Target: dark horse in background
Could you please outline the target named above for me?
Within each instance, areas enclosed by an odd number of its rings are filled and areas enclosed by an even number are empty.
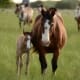
[[[52,62],[52,72],[56,73],[55,72],[57,68],[57,65],[58,57],[60,53],[60,51],[63,47],[67,39],[67,36],[65,28],[62,17],[61,16],[57,14],[57,10],[54,8],[50,8],[45,11],[43,9],[41,12],[41,15],[38,15],[36,18],[33,26],[31,38],[32,38],[31,40],[35,50],[37,51],[39,55],[39,59],[41,66],[41,73],[45,73],[44,72],[47,67],[47,63],[45,57],[46,53],[50,53],[54,54],[51,56],[53,56],[52,60],[51,64]]]
[[[77,23],[77,27],[79,32],[80,30],[80,16],[78,17],[75,18],[75,19]]]
[[[27,3],[25,4],[16,4],[15,14],[16,14],[19,19],[19,24],[21,28],[21,26],[22,22],[24,26],[27,22],[28,24],[32,23],[33,11],[33,10]]]

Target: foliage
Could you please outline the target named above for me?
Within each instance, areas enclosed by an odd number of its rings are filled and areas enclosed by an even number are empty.
[[[0,8],[8,8],[12,6],[13,4],[9,1],[11,0],[0,0]]]
[[[77,3],[79,2],[76,0],[72,1],[74,0],[69,0],[67,1],[61,1],[56,3],[55,7],[62,9],[74,9],[75,8]]]

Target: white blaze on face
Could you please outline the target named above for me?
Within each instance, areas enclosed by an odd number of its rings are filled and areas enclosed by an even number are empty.
[[[27,37],[28,39],[26,45],[27,43],[26,48],[29,49],[31,48],[31,38],[29,34]]]
[[[47,43],[51,42],[50,41],[49,32],[50,29],[49,20],[46,20],[45,24],[44,25],[44,33],[42,33],[42,42]]]
[[[12,0],[13,3],[18,4],[22,3],[23,0]]]

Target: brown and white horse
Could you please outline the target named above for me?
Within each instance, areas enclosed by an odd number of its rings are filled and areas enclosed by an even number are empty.
[[[17,67],[18,79],[20,77],[21,71],[22,65],[23,67],[22,57],[24,53],[27,55],[26,58],[26,69],[25,73],[27,73],[29,62],[29,55],[30,51],[29,53],[31,46],[31,41],[30,43],[31,39],[30,34],[28,31],[25,35],[25,33],[19,36],[17,40],[17,44],[16,55],[16,63]]]
[[[49,9],[45,11],[43,10],[41,11],[41,15],[37,16],[34,23],[32,31],[31,38],[32,43],[36,51],[38,51],[40,64],[41,64],[41,73],[45,73],[44,72],[47,67],[47,63],[45,57],[46,53],[50,53],[54,54],[51,56],[53,56],[52,60],[51,64],[52,62],[52,70],[55,74],[55,72],[57,68],[57,63],[60,52],[60,51],[64,46],[65,43],[67,39],[67,35],[65,27],[63,21],[62,16],[61,16],[57,14],[57,10],[54,8],[49,8]]]
[[[30,23],[28,24],[32,23],[33,11],[33,10],[30,6],[26,5],[17,4],[16,7],[15,13],[19,19],[19,24],[21,28],[21,24],[22,22],[25,26],[26,23]]]

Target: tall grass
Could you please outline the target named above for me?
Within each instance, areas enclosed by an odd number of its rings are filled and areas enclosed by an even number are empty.
[[[80,80],[80,63],[79,65],[80,57],[80,32],[77,31],[77,27],[76,23],[74,19],[73,11],[63,10],[65,11],[61,11],[61,12],[63,16],[64,20],[68,35],[68,38],[66,46],[63,48],[60,54],[58,62],[58,68],[56,72],[56,74],[54,77],[51,71],[51,62],[52,54],[48,55],[50,54],[46,55],[46,57],[48,65],[47,71],[45,75],[43,76],[41,75],[40,70],[40,64],[38,59],[38,55],[36,53],[32,53],[31,52],[30,57],[29,72],[27,76],[24,74],[25,70],[25,60],[24,62],[24,66],[22,70],[21,79],[22,80]],[[0,80],[17,80],[16,71],[16,42],[17,38],[21,33],[22,35],[22,29],[20,29],[18,24],[18,20],[13,11],[13,10],[5,10],[0,12]],[[30,31],[32,27],[31,26],[27,26],[27,29]],[[25,57],[24,55],[23,57]]]

